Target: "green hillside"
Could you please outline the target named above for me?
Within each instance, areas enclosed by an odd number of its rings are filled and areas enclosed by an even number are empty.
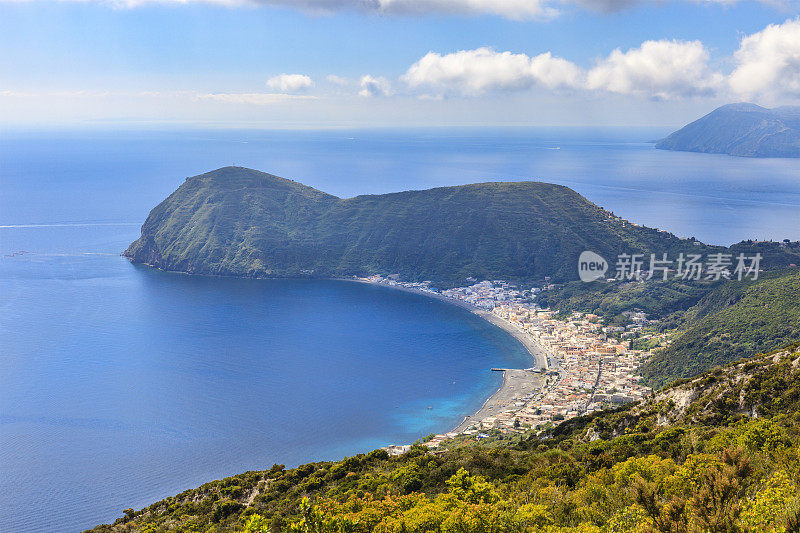
[[[575,311],[598,314],[607,319],[612,319],[624,312],[636,309],[646,312],[652,319],[661,319],[673,313],[680,313],[690,308],[723,281],[669,279],[640,282],[635,281],[614,283],[596,282],[589,283],[571,282],[544,292],[537,299],[537,303],[544,307],[548,307],[559,312],[568,312]]]
[[[672,379],[693,376],[716,365],[724,364],[800,340],[800,273],[794,270],[786,272],[768,273],[755,282],[730,282],[719,285],[685,313],[681,320],[685,329],[668,347],[657,353],[641,370],[643,376],[654,386],[664,385]]]
[[[130,509],[113,524],[95,527],[94,533],[149,532],[221,532],[225,531],[331,533],[379,533],[628,532],[798,532],[800,505],[800,354],[793,349],[725,367],[660,392],[645,401],[565,422],[548,433],[473,440],[465,436],[442,452],[415,446],[405,455],[390,458],[382,449],[333,462],[310,463],[290,470],[280,465],[208,483],[137,511]]]
[[[593,250],[611,261],[620,253],[697,251],[703,248],[662,231],[636,226],[600,208],[567,187],[537,182],[487,183],[341,199],[286,179],[239,167],[228,167],[190,178],[151,212],[142,228],[142,235],[124,254],[133,260],[167,270],[192,273],[259,277],[312,275],[323,277],[378,274],[399,274],[408,280],[432,280],[445,285],[463,283],[466,278],[541,279],[547,275],[559,279],[576,279],[578,255],[585,250]]]

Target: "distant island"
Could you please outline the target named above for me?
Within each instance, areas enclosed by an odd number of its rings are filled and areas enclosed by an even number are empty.
[[[589,249],[612,261],[621,253],[663,253],[706,249],[699,242],[633,224],[596,205],[567,187],[539,182],[494,182],[342,199],[291,180],[241,167],[226,167],[188,179],[152,211],[143,226],[141,236],[123,254],[132,260],[172,272],[249,277],[340,277],[394,274],[410,281],[431,280],[441,287],[463,285],[466,279],[537,279],[576,280],[579,253]]]
[[[784,106],[770,109],[749,103],[737,103],[720,107],[656,143],[656,148],[666,150],[724,154],[745,157],[800,157],[800,107]]]

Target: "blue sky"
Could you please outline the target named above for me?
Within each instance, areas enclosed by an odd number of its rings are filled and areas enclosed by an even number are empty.
[[[287,8],[285,0],[156,1],[0,1],[0,123],[6,127],[88,126],[126,124],[261,127],[319,127],[437,125],[677,125],[728,101],[749,100],[768,105],[797,103],[800,95],[800,27],[791,4],[750,2],[630,1],[621,8],[608,0],[549,3],[525,0],[302,0]]]

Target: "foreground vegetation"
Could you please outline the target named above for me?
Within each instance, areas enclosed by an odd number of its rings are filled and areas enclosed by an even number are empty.
[[[288,470],[278,465],[267,471],[250,472],[204,485],[138,511],[129,510],[115,524],[96,527],[94,532],[187,531],[418,532],[499,532],[526,531],[569,532],[798,531],[800,452],[800,354],[793,349],[721,368],[659,392],[648,400],[617,410],[571,420],[543,435],[528,434],[521,439],[505,440],[502,436],[436,453],[418,445],[402,456],[392,458],[380,450],[334,462],[315,463]]]

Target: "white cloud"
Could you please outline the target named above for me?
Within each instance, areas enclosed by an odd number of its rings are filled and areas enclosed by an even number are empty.
[[[370,5],[374,9],[380,12],[392,14],[423,14],[430,13],[477,14],[487,14],[496,15],[511,19],[544,19],[553,17],[558,13],[556,9],[546,4],[544,0],[373,0],[361,3],[357,0],[353,3]]]
[[[739,48],[734,55],[736,67],[729,77],[730,88],[736,93],[748,97],[758,95],[778,98],[782,96],[800,97],[800,19],[793,19],[778,25],[770,25],[761,31],[743,38]]]
[[[361,89],[358,94],[363,97],[388,96],[392,94],[391,86],[388,80],[383,77],[374,77],[370,75],[363,75],[360,80],[360,85]]]
[[[350,80],[348,78],[332,74],[326,76],[326,81],[333,84],[338,85],[344,85],[348,84]]]
[[[69,0],[75,2],[94,2],[132,8],[150,4],[185,4],[202,3],[233,7],[248,5],[258,5],[293,8],[316,14],[328,14],[343,11],[351,11],[384,15],[492,15],[514,20],[539,20],[552,18],[560,13],[558,9],[548,4],[549,1],[563,1],[561,0]],[[38,0],[0,0],[0,2],[34,1]],[[619,0],[597,0],[602,2]]]
[[[573,0],[573,3],[588,10],[600,13],[615,13],[620,12],[637,4],[642,3],[643,0]],[[709,0],[713,2],[718,0]]]
[[[546,19],[555,16],[558,12],[555,8],[546,4],[547,0],[110,0],[111,3],[132,7],[150,3],[209,3],[221,5],[237,6],[248,4],[291,7],[314,13],[330,13],[340,11],[354,11],[390,15],[417,15],[440,14],[473,15],[488,14],[516,20]]]
[[[343,86],[348,84],[351,82],[348,78],[332,74],[326,76],[326,81],[335,85]]]
[[[285,73],[269,78],[266,83],[269,88],[284,93],[295,93],[305,91],[314,86],[314,82],[309,76],[300,74],[288,74]]]
[[[466,50],[443,55],[431,51],[409,68],[402,78],[412,89],[419,90],[426,94],[432,92],[437,95],[457,93],[467,95],[478,95],[492,91],[527,89],[534,86],[540,86],[551,89],[575,88],[581,85],[582,71],[574,64],[566,60],[552,56],[549,52],[532,57],[522,54],[516,54],[509,52],[496,52],[489,48],[484,47],[473,50]]]
[[[76,90],[78,91],[51,91],[35,92],[8,90],[4,90],[0,92],[0,97],[17,98],[40,98],[44,97],[57,98],[102,98],[112,96],[126,95],[126,93],[116,93],[108,91]]]
[[[535,87],[553,90],[585,90],[637,96],[660,100],[671,100],[695,96],[713,96],[726,87],[724,75],[710,68],[708,52],[700,41],[662,41],[645,41],[641,46],[625,51],[617,49],[598,61],[593,68],[585,70],[568,60],[554,56],[549,52],[533,56],[508,52],[497,52],[489,48],[466,50],[444,55],[431,51],[413,64],[401,78],[410,88],[427,97],[454,95],[476,96],[491,92],[525,90]]]
[[[675,99],[688,96],[713,94],[722,84],[724,76],[711,70],[708,65],[709,55],[701,41],[645,41],[640,47],[623,52],[618,48],[588,72],[588,89],[601,90],[621,94],[639,95],[659,99]]]
[[[289,100],[313,100],[317,97],[306,95],[276,94],[274,93],[207,93],[205,94],[195,94],[194,98],[200,100],[211,100],[220,102],[238,104],[257,105],[262,106],[282,102]]]
[[[189,4],[202,3],[233,7],[259,5],[291,8],[315,14],[327,14],[344,11],[350,11],[383,15],[412,15],[416,16],[437,15],[488,15],[501,17],[512,20],[548,20],[556,17],[566,8],[574,6],[600,13],[612,13],[619,12],[639,4],[662,4],[664,0],[67,0],[75,2],[93,2],[128,7],[136,7],[153,3],[174,4]],[[791,9],[797,0],[757,0],[762,3],[783,10]],[[706,0],[701,3],[729,5],[735,4],[742,0]],[[35,1],[40,0],[0,0],[0,2]],[[686,0],[699,4],[702,0]]]
[[[187,90],[159,91],[140,91],[136,92],[122,91],[54,91],[34,92],[3,90],[0,94],[0,98],[33,99],[39,98],[88,99],[100,100],[110,98],[133,99],[137,98],[152,99],[163,99],[193,101],[200,101],[207,100],[227,103],[257,105],[266,105],[293,100],[317,100],[317,97],[309,95],[298,95],[279,93],[203,93]]]

